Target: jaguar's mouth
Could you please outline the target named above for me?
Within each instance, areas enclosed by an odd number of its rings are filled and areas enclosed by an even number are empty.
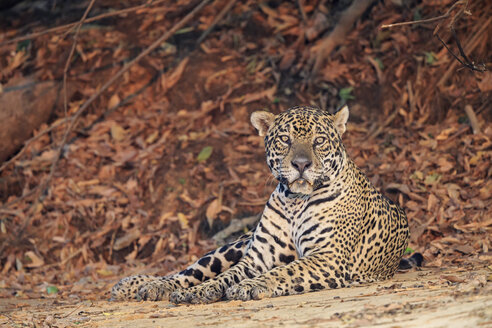
[[[313,184],[311,183],[307,180],[303,178],[299,178],[289,184],[289,188],[292,192],[297,193],[306,194],[310,194],[313,190]]]

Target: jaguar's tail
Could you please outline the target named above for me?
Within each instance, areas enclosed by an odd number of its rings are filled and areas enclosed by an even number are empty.
[[[398,269],[401,270],[408,270],[412,268],[419,267],[421,267],[423,260],[424,259],[422,254],[420,253],[413,253],[411,257],[407,258],[402,258],[399,265]]]

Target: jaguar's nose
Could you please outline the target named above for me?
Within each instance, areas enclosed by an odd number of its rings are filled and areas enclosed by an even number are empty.
[[[292,166],[298,170],[301,175],[302,175],[302,173],[312,165],[312,163],[308,158],[304,157],[295,157],[291,162]]]

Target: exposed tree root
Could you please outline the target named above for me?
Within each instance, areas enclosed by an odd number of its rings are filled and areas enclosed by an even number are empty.
[[[346,36],[352,28],[354,23],[371,4],[375,0],[358,0],[353,2],[351,6],[346,9],[342,14],[336,26],[330,34],[323,40],[317,53],[315,63],[312,70],[312,76],[315,77],[319,72],[324,62],[325,58],[327,58],[333,49],[344,41]]]

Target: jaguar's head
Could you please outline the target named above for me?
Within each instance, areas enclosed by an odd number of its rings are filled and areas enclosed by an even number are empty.
[[[278,115],[263,111],[254,112],[251,117],[251,121],[255,128],[259,131],[259,135],[265,137],[267,163],[272,173],[277,180],[287,186],[291,192],[308,195],[321,186],[333,182],[344,168],[347,162],[346,153],[341,138],[346,129],[346,123],[350,112],[346,105],[333,115],[325,111],[315,108],[301,106],[303,107],[294,107]]]

